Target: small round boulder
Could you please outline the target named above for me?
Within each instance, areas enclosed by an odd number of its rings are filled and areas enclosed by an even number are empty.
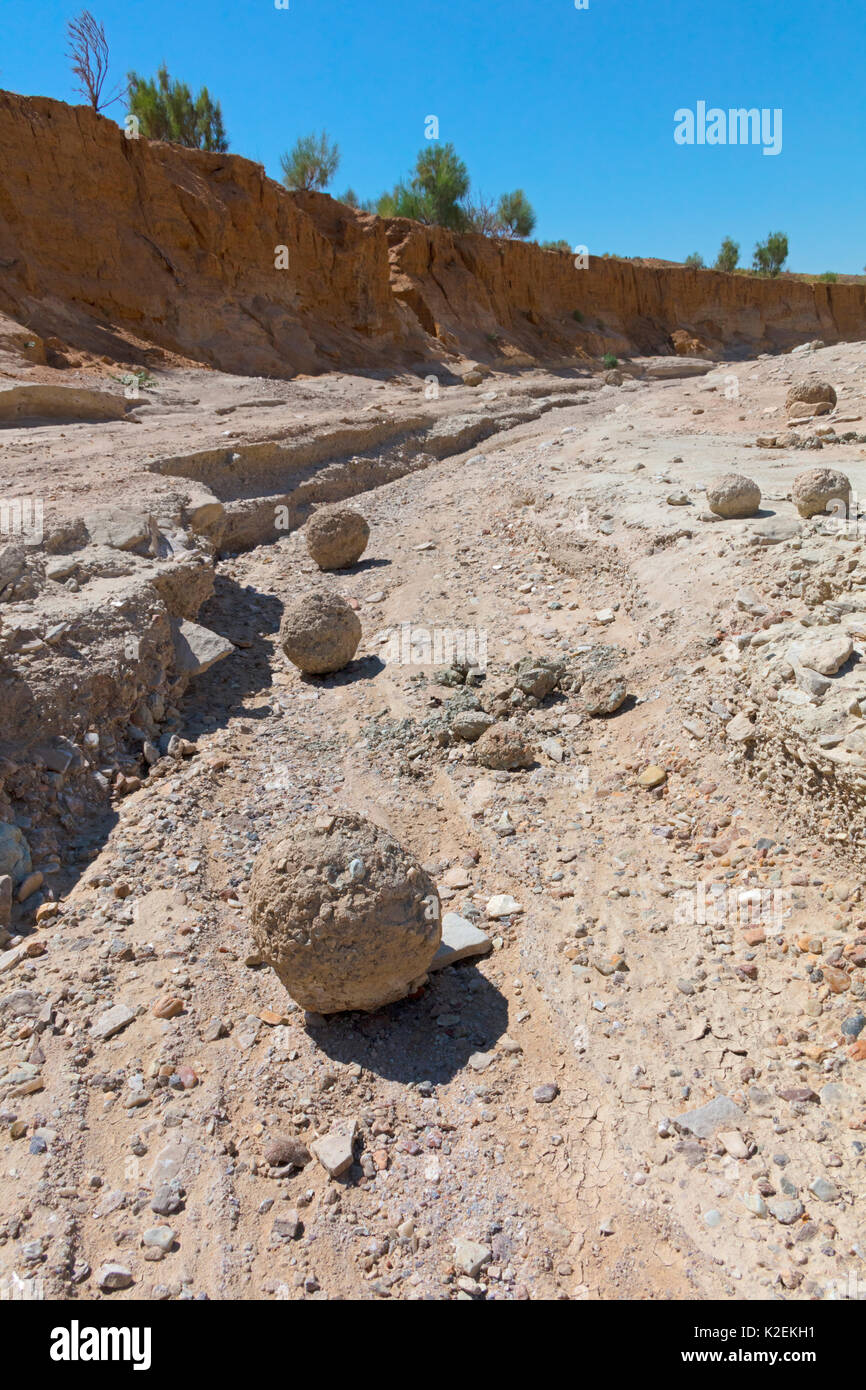
[[[341,670],[352,660],[361,638],[361,625],[357,614],[340,595],[316,591],[302,596],[285,610],[280,630],[279,640],[281,648],[290,661],[304,673],[319,675],[328,674]]]
[[[815,405],[825,402],[831,407],[836,404],[837,396],[835,389],[830,383],[823,381],[811,381],[794,384],[790,387],[786,396],[786,405],[789,409],[796,402],[801,402],[811,405]]]
[[[531,766],[534,760],[534,754],[529,744],[518,727],[511,722],[498,722],[489,727],[481,736],[475,746],[476,760],[482,765],[491,769],[508,771]]]
[[[587,677],[581,687],[581,697],[588,714],[595,716],[604,716],[612,714],[622,706],[628,695],[627,683],[622,675],[598,673]]]
[[[713,480],[707,487],[707,500],[710,510],[715,514],[726,519],[740,519],[755,515],[759,510],[761,499],[761,491],[757,484],[746,476],[730,472]]]
[[[834,500],[841,502],[844,506],[846,515],[850,499],[851,486],[850,481],[845,474],[838,470],[826,468],[813,468],[799,474],[795,480],[792,489],[792,498],[800,515],[807,518],[826,512],[829,503]]]
[[[440,902],[435,886],[413,855],[384,830],[357,813],[349,812],[303,819],[260,851],[250,880],[250,912],[254,942],[264,961],[272,967],[293,999],[308,1011],[325,1015],[350,1010],[370,1011],[405,997],[421,982],[441,942]]]
[[[322,571],[338,570],[352,566],[359,560],[368,543],[370,532],[368,523],[360,513],[346,509],[328,509],[315,512],[305,525],[305,535],[308,553]]]

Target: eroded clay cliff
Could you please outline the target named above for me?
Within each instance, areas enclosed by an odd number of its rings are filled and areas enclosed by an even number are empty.
[[[76,348],[125,357],[130,340],[156,346],[231,372],[278,376],[340,368],[414,365],[465,355],[500,365],[555,364],[602,352],[701,351],[727,357],[783,349],[812,337],[832,342],[862,337],[866,315],[866,290],[862,285],[808,283],[787,278],[773,281],[595,257],[581,270],[569,254],[360,214],[322,194],[289,194],[248,159],[127,138],[119,125],[82,107],[0,92],[0,308],[42,335],[55,335]]]

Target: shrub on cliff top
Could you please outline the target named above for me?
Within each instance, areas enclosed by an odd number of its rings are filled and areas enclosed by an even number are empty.
[[[194,100],[187,84],[170,78],[166,65],[161,64],[155,79],[146,79],[133,72],[129,72],[129,114],[138,118],[140,133],[147,138],[168,141],[192,148],[224,153],[228,147],[220,105],[211,99],[205,86]]]
[[[756,244],[753,260],[753,268],[760,273],[772,276],[778,276],[788,255],[788,239],[785,233],[778,232],[770,234],[765,242]]]
[[[377,206],[381,216],[406,217],[427,224],[437,225],[459,232],[467,230],[469,226],[467,211],[460,201],[468,195],[470,182],[466,165],[459,159],[452,144],[432,145],[421,150],[416,161],[415,171],[408,182],[400,181],[391,192],[382,195]]]
[[[738,265],[740,246],[730,237],[726,237],[722,243],[715,264],[716,270],[732,273]]]
[[[336,143],[329,142],[327,132],[323,131],[318,137],[314,134],[303,137],[297,141],[291,152],[282,154],[280,161],[286,187],[292,190],[323,191],[334,177],[340,162],[339,148]]]

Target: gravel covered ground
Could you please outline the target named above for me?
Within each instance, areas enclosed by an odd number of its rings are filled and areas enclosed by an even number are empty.
[[[161,759],[94,829],[90,863],[64,893],[43,892],[14,911],[21,942],[0,955],[0,1276],[41,1279],[47,1298],[113,1298],[801,1299],[843,1296],[863,1269],[858,1203],[864,1183],[866,932],[856,763],[817,769],[785,744],[794,724],[809,747],[833,748],[859,730],[857,635],[838,677],[848,694],[812,693],[779,662],[767,676],[761,632],[785,642],[798,622],[836,629],[858,611],[866,564],[856,524],[844,536],[798,517],[789,497],[795,476],[818,462],[866,485],[864,443],[816,433],[864,431],[863,344],[720,367],[701,379],[605,385],[579,402],[494,434],[478,447],[353,498],[372,530],[365,556],[352,570],[319,574],[299,533],[216,563],[216,587],[198,617],[237,648],[189,686],[181,711],[187,757]],[[343,809],[362,811],[411,849],[437,883],[444,908],[485,930],[490,951],[435,972],[415,996],[370,1015],[305,1016],[253,952],[247,909],[248,879],[261,845],[300,815]],[[300,677],[276,644],[284,604],[314,585],[345,596],[364,630],[354,662],[332,678]],[[484,768],[451,724],[479,713],[514,722],[533,751],[532,765],[511,772]],[[762,488],[762,514],[743,521],[710,520],[703,494],[713,476],[735,470]],[[787,432],[786,387],[811,373],[835,384],[836,412]],[[448,663],[447,633],[486,647],[486,670],[468,683]],[[554,686],[537,699],[514,667],[529,656]],[[344,1152],[352,1164],[333,1177],[323,1159]]]

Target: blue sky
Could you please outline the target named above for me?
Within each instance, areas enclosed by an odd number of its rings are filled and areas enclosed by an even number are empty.
[[[109,36],[113,76],[120,80],[131,67],[150,76],[161,61],[196,90],[204,83],[220,99],[232,150],[261,162],[279,178],[279,156],[298,136],[324,127],[340,145],[342,161],[332,192],[351,185],[361,197],[376,196],[408,171],[424,141],[424,118],[438,115],[441,140],[453,142],[480,190],[489,196],[523,186],[538,213],[537,239],[565,238],[599,252],[682,259],[695,249],[711,262],[725,234],[741,242],[741,259],[749,264],[755,241],[778,228],[789,234],[792,270],[860,273],[866,263],[866,84],[863,80],[866,15],[864,0],[788,0],[784,5],[763,0],[592,0],[580,11],[573,0],[290,0],[286,11],[265,0],[89,0]],[[49,0],[0,0],[0,87],[77,102],[66,58],[65,24],[82,6]],[[674,112],[703,101],[710,107],[782,108],[782,153],[766,157],[759,146],[678,146],[674,141]]]

